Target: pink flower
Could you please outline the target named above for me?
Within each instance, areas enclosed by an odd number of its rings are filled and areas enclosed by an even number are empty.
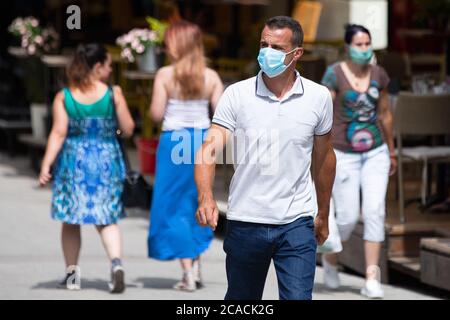
[[[125,48],[121,53],[121,57],[125,59],[130,62],[133,62],[134,60],[134,59],[131,49],[127,48]]]
[[[38,20],[33,18],[32,18],[30,22],[31,26],[33,27],[37,27],[39,24]]]
[[[145,50],[145,48],[142,44],[140,45],[136,48],[136,51],[138,54],[142,54]]]
[[[125,46],[125,41],[124,43],[123,37],[120,37],[116,39],[116,44],[122,47]]]
[[[123,39],[125,43],[131,43],[133,39],[133,38],[130,34],[126,34],[128,35],[125,35]]]
[[[20,34],[23,35],[26,33],[26,28],[23,24],[21,25],[17,28]]]
[[[137,48],[140,44],[139,40],[138,39],[134,39],[131,44],[131,47],[136,50],[137,50]]]
[[[43,37],[42,36],[38,36],[35,38],[35,42],[40,45],[41,44],[43,43]]]
[[[36,53],[36,49],[35,45],[32,45],[28,46],[27,50],[28,54],[33,55]]]

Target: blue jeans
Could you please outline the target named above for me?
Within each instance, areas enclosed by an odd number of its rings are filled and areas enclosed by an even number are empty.
[[[226,268],[228,284],[228,288],[225,298],[227,300],[261,300],[268,270],[272,259],[276,270],[279,290],[279,299],[284,300],[311,300],[316,264],[316,249],[317,245],[314,230],[314,221],[312,217],[305,217],[284,225],[274,225],[243,222],[228,220],[226,234],[223,247],[226,254]]]

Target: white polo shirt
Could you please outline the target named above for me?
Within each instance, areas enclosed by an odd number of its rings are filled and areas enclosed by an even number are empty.
[[[231,181],[228,203],[227,219],[248,222],[270,224],[285,224],[306,216],[314,216],[317,209],[310,171],[312,147],[315,135],[324,135],[330,132],[332,126],[333,112],[331,95],[326,87],[304,78],[297,71],[297,78],[291,90],[280,100],[265,86],[261,71],[257,76],[236,83],[228,87],[224,92],[218,103],[212,122],[233,131],[232,149],[235,172]]]

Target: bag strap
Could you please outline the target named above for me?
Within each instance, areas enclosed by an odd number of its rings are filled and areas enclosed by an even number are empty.
[[[116,132],[116,137],[123,155],[125,163],[126,172],[128,172],[132,171],[132,169],[130,161],[122,139],[121,136],[121,132],[119,128],[118,128]],[[116,121],[117,126],[119,127],[119,122],[117,117],[116,108],[114,97],[114,93],[113,89],[110,85],[109,87],[110,97],[111,104],[113,108],[113,114]]]

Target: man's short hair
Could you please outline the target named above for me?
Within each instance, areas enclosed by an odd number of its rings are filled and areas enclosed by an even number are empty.
[[[301,47],[303,44],[303,37],[304,37],[302,28],[299,22],[292,18],[287,16],[277,16],[270,18],[266,21],[265,25],[270,29],[280,29],[287,28],[292,31],[292,35],[291,42],[293,46],[297,47]]]

